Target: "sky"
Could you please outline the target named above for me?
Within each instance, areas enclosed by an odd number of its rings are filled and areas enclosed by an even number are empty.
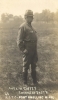
[[[34,14],[35,12],[39,12],[39,13],[43,11],[41,10],[48,9],[52,12],[56,12],[58,8],[58,0],[0,0],[0,18],[2,13],[7,13],[15,15],[19,15],[23,16],[26,10],[29,9],[33,10]]]

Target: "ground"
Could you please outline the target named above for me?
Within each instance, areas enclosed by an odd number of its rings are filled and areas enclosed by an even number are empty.
[[[38,47],[37,52],[38,50],[38,59],[39,57],[38,61],[37,66],[36,72],[37,70],[37,77],[38,81],[41,85],[40,87],[38,84],[37,89],[40,91],[46,91],[44,90],[48,91],[49,95],[51,95],[55,97],[55,100],[57,100],[58,98],[58,85],[57,87],[58,81],[58,24],[52,23],[33,23],[33,26],[37,32],[38,41],[37,45]],[[5,92],[10,92],[9,87],[23,87],[23,83],[22,68],[22,55],[18,47],[17,46],[16,40],[17,38],[17,31],[19,30],[14,29],[8,30],[10,29],[2,29],[4,30],[0,30],[0,42],[1,40],[0,49],[0,90],[1,100],[4,100],[5,98]],[[30,72],[29,71],[28,82],[30,85],[32,82],[32,80]],[[15,94],[15,92],[13,93],[12,89],[11,92],[13,94]],[[54,100],[50,98],[50,99],[47,100]],[[17,90],[16,93],[18,92]]]

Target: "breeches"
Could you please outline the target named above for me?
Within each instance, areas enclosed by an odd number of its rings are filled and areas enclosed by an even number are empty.
[[[29,65],[31,65],[31,71],[34,70],[35,70],[36,66],[36,60],[35,62],[36,57],[35,53],[33,54],[23,54],[23,71],[25,71],[29,69]]]
[[[35,53],[33,54],[34,53],[30,54],[32,53],[28,54],[23,54],[23,70],[24,76],[23,74],[24,79],[24,83],[25,81],[27,84],[27,79],[28,73],[29,65],[31,65],[31,74],[33,81],[33,83],[36,83],[37,79],[36,78],[36,63],[35,59],[36,57]]]

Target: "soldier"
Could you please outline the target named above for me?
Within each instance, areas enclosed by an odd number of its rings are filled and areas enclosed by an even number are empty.
[[[24,84],[28,85],[27,84],[27,79],[28,73],[29,65],[31,65],[31,74],[33,81],[34,85],[37,84],[36,71],[36,64],[38,60],[37,49],[37,41],[36,32],[33,28],[31,24],[31,23],[33,20],[33,12],[31,10],[27,10],[24,17],[25,17],[25,22],[20,26],[18,34],[17,43],[17,44],[22,52],[23,56],[23,74]]]

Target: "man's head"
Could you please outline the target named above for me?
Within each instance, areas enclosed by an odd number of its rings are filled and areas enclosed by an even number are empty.
[[[25,14],[25,18],[28,23],[31,23],[33,20],[33,12],[31,10],[27,10]]]

